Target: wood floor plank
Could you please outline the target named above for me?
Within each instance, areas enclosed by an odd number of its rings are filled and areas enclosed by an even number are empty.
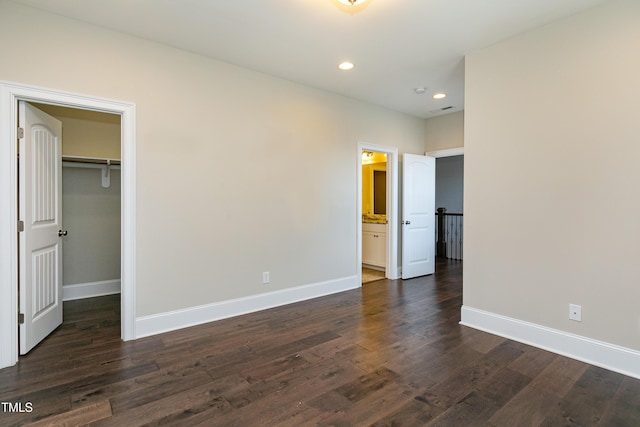
[[[378,388],[372,389],[358,400],[353,402],[345,408],[341,409],[328,416],[326,411],[317,418],[318,425],[325,426],[343,425],[341,426],[370,425],[379,420],[381,416],[385,416],[396,412],[412,399],[412,388],[393,380]]]
[[[97,421],[91,425],[98,426],[129,426],[170,424],[176,420],[181,420],[188,424],[187,420],[195,414],[212,409],[217,413],[223,413],[231,410],[231,406],[224,399],[212,390],[209,384],[204,384],[164,397],[113,415],[114,416]]]
[[[571,390],[577,380],[582,376],[589,366],[588,364],[564,357],[557,357],[534,379],[531,385],[541,390],[555,394],[557,397],[562,398]]]
[[[26,412],[22,413],[16,412],[0,412],[0,425],[5,426],[12,426],[35,422],[62,414],[72,410],[69,396],[64,394],[46,393],[31,393],[24,396],[20,396],[7,398],[2,397],[2,402],[10,402],[14,403],[19,402],[23,404],[23,406],[27,403],[31,403],[33,408],[33,412]]]
[[[378,369],[360,377],[356,380],[345,384],[335,389],[334,392],[343,396],[351,402],[354,402],[360,400],[365,396],[370,393],[378,390],[393,382],[399,378],[398,374],[384,367]]]
[[[67,425],[128,426],[149,425],[194,426],[295,426],[318,425],[431,426],[473,426],[640,425],[640,381],[460,325],[462,297],[462,262],[439,259],[435,275],[407,280],[379,280],[358,289],[132,341],[121,342],[119,295],[65,302],[64,324],[15,366],[0,370],[0,402],[32,402],[32,413],[0,412],[0,425]]]
[[[414,399],[410,400],[397,410],[388,415],[382,417],[371,424],[374,427],[425,426],[444,411],[444,409],[425,401]]]
[[[111,409],[109,401],[104,400],[87,406],[81,407],[56,415],[47,418],[33,423],[27,424],[31,427],[58,426],[76,426],[87,425],[94,422],[108,418],[112,415]]]
[[[95,386],[108,383],[117,379],[119,380],[133,377],[157,370],[157,365],[153,362],[148,362],[136,364],[127,359],[115,364],[84,366],[80,369],[72,369],[55,371],[35,378],[30,377],[28,381],[22,382],[7,390],[0,393],[3,399],[13,399],[25,396],[43,393],[52,393],[52,391],[65,391],[71,389],[77,390],[81,387]]]
[[[163,399],[192,388],[204,385],[210,386],[211,378],[202,370],[194,370],[182,376],[174,376],[168,375],[159,380],[157,376],[153,376],[146,381],[140,379],[135,382],[144,381],[143,385],[118,394],[110,398],[111,405],[113,413],[117,414],[146,404],[152,402]]]
[[[640,426],[640,381],[628,378],[624,378],[615,396],[611,401],[608,409],[603,415],[601,421],[601,425],[630,426]]]
[[[456,426],[485,426],[489,417],[500,407],[496,403],[486,398],[475,391],[473,391],[456,403],[449,409],[429,423],[430,426],[441,426],[445,427]]]
[[[465,346],[485,354],[492,350],[497,346],[506,341],[506,339],[502,337],[493,335],[489,335],[481,331],[469,328],[463,328],[460,333]]]
[[[296,426],[313,424],[313,420],[317,420],[327,417],[326,413],[309,406],[308,402],[320,395],[338,387],[351,378],[356,378],[363,373],[347,359],[338,356],[325,358],[318,362],[307,366],[305,370],[298,371],[293,375],[284,375],[278,379],[286,382],[285,386],[278,389],[266,397],[255,400],[251,405],[247,405],[216,419],[216,425],[236,425],[241,426],[252,425],[257,411],[260,415],[260,419],[263,425],[289,425]]]
[[[308,361],[299,354],[296,354],[274,360],[262,365],[253,366],[240,372],[249,384],[266,381],[275,377],[293,373],[310,365]]]
[[[456,370],[439,382],[433,386],[428,388],[426,392],[421,395],[424,400],[446,409],[451,407],[466,396],[473,392],[485,381],[496,375],[513,360],[517,358],[522,352],[521,345],[510,341],[506,341],[495,349],[479,358],[476,362],[464,368]],[[469,398],[474,402],[479,399],[484,402],[484,396],[474,396]]]
[[[563,422],[569,420],[579,425],[596,425],[601,424],[603,416],[611,406],[612,401],[624,378],[622,374],[615,374],[598,367],[590,366],[575,384],[571,390],[559,403]],[[557,419],[548,418],[551,421],[556,423]]]
[[[522,355],[509,364],[509,368],[519,372],[532,378],[536,377],[541,371],[545,369],[554,361],[558,358],[558,356],[550,352],[532,347],[528,347]]]
[[[561,417],[557,396],[552,393],[543,391],[534,387],[526,387],[492,415],[487,424],[498,427],[525,426],[540,426],[549,417],[550,413],[555,414],[550,418],[557,419]]]

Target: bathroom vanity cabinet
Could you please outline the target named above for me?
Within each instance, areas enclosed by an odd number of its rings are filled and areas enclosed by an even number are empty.
[[[385,268],[386,264],[386,224],[370,223],[362,223],[362,263],[369,266]]]

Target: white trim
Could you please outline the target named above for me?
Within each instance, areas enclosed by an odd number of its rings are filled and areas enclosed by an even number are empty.
[[[640,352],[635,350],[581,336],[489,312],[466,306],[461,309],[461,324],[543,349],[632,377],[640,379]]]
[[[136,198],[135,169],[136,165],[135,152],[135,104],[30,86],[8,82],[0,81],[0,208],[4,214],[0,218],[0,368],[15,364],[18,359],[17,321],[18,317],[17,304],[18,257],[17,242],[17,172],[16,168],[17,150],[17,101],[24,100],[121,115],[121,146],[122,172],[121,195],[122,200],[121,215],[121,265],[122,297],[121,301],[122,331],[122,339],[127,340],[135,338],[135,251],[136,245],[135,202]]]
[[[457,147],[459,148],[446,149],[427,152],[425,154],[428,156],[438,158],[444,157],[448,157],[460,155],[464,155],[464,147]]]
[[[362,286],[357,275],[343,278],[286,289],[231,300],[141,317],[136,320],[137,339],[144,337],[197,325],[223,319],[267,309],[358,288]]]
[[[362,274],[361,268],[362,264],[362,150],[378,152],[387,154],[387,188],[390,193],[387,202],[387,236],[386,277],[390,279],[396,279],[400,278],[398,270],[398,202],[399,198],[398,169],[398,149],[395,147],[390,147],[362,142],[358,142],[357,161],[357,215],[356,219],[357,223],[357,249],[356,268],[360,283]]]
[[[110,280],[76,284],[68,285],[63,286],[63,301],[67,301],[101,296],[115,294],[119,294],[121,291],[121,281],[118,279],[114,280]]]

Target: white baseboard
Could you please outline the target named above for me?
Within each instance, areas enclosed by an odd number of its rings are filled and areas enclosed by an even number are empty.
[[[640,352],[635,350],[581,336],[504,316],[466,306],[463,306],[461,312],[461,324],[543,349],[616,372],[632,377],[640,379]]]
[[[63,301],[67,301],[94,297],[120,293],[121,291],[121,282],[119,278],[114,280],[110,280],[68,285],[63,286]]]
[[[357,288],[361,286],[356,275],[319,283],[307,285],[215,303],[209,304],[147,316],[136,318],[136,338],[140,338],[192,326],[241,315],[314,298]]]

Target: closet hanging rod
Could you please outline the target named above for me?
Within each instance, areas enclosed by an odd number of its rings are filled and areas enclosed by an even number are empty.
[[[120,159],[96,158],[91,157],[69,156],[62,156],[62,162],[87,163],[101,165],[120,165],[121,163]]]

